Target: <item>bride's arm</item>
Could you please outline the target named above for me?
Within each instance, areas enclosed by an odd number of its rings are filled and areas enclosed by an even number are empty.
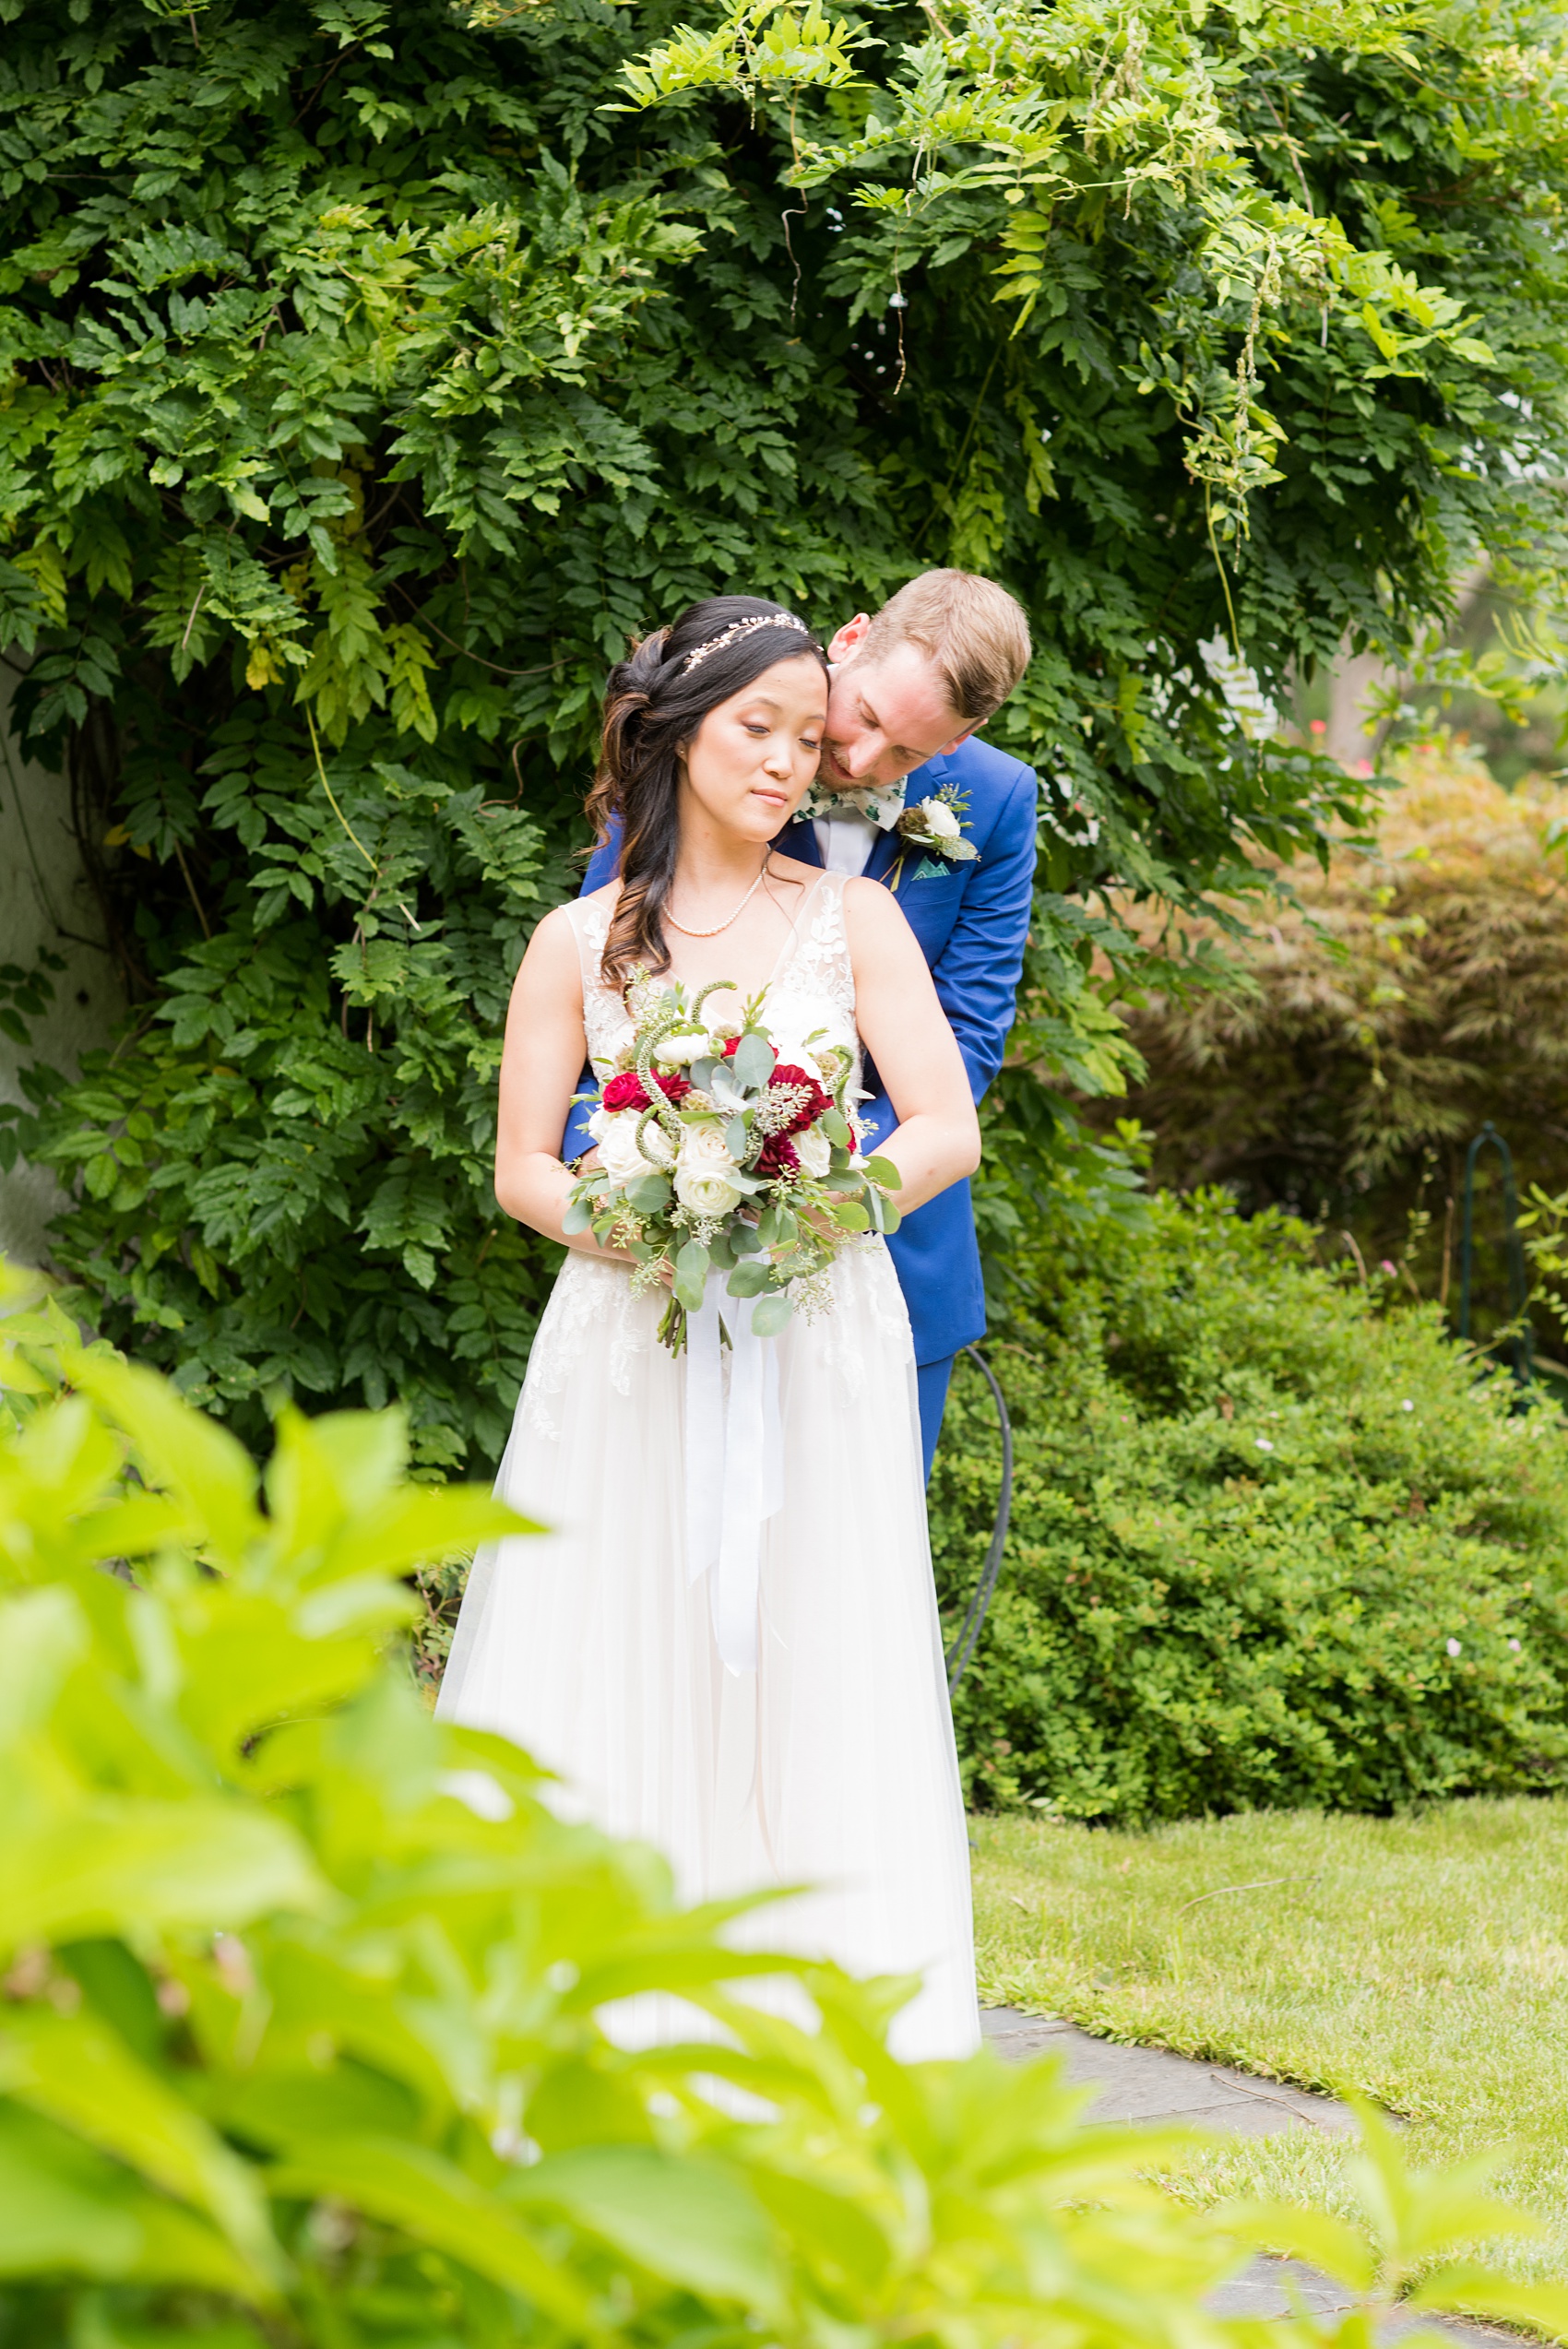
[[[570,1102],[576,1090],[586,1056],[581,976],[576,938],[564,908],[547,915],[535,931],[515,980],[508,1013],[501,1072],[494,1188],[497,1201],[506,1213],[552,1240],[588,1254],[618,1254],[600,1248],[591,1232],[567,1236],[561,1225],[574,1182],[558,1154]]]
[[[876,1152],[897,1165],[903,1181],[896,1199],[901,1211],[909,1213],[975,1170],[980,1160],[980,1131],[968,1074],[919,943],[895,900],[881,884],[852,878],[844,888],[845,924],[855,983],[857,1025],[899,1121]]]

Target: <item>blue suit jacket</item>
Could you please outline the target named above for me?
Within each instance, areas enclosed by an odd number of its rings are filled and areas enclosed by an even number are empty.
[[[1036,858],[1037,784],[1031,769],[976,737],[951,753],[932,759],[909,776],[906,801],[912,806],[951,783],[968,800],[964,829],[980,852],[974,860],[942,865],[939,874],[916,880],[920,853],[906,854],[896,895],[921,946],[968,1069],[977,1105],[1001,1065],[1012,1021],[1031,907]],[[951,1187],[905,1219],[889,1243],[909,1313],[919,1363],[941,1361],[985,1332],[983,1288],[968,1181]],[[867,1072],[873,1097],[861,1106],[869,1148],[897,1122],[873,1069]],[[810,822],[788,825],[776,842],[781,852],[820,868],[822,860]],[[585,895],[615,877],[620,840],[614,830],[596,852],[584,877]],[[866,869],[867,878],[886,879],[902,846],[894,834],[881,833]],[[591,1145],[581,1107],[569,1121],[563,1154],[569,1157]]]

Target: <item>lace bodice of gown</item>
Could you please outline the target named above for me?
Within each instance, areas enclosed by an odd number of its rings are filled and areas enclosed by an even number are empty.
[[[843,874],[824,873],[805,897],[767,985],[764,1016],[784,1060],[799,1059],[810,1039],[848,1049],[855,1057],[851,1085],[860,1086],[861,1055],[855,1023],[855,988],[843,917]],[[631,1042],[634,1026],[619,993],[600,982],[600,965],[614,902],[606,892],[571,905],[568,911],[577,940],[583,978],[585,1030],[589,1059],[600,1081],[614,1072],[621,1054]],[[731,1000],[738,1018],[742,996],[710,997],[708,1016],[722,1021],[731,1016]]]

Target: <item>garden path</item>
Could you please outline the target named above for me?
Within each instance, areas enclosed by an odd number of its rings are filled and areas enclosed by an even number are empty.
[[[1267,2135],[1296,2127],[1311,2127],[1333,2135],[1355,2135],[1356,2122],[1348,2108],[1331,2097],[1158,2049],[1097,2039],[1063,2019],[1032,2016],[1006,2007],[982,2010],[984,2038],[1004,2057],[1018,2060],[1048,2054],[1063,2058],[1070,2082],[1097,2090],[1089,2117],[1101,2122],[1169,2123],[1237,2134]],[[1301,2262],[1261,2257],[1212,2297],[1214,2313],[1229,2316],[1268,2317],[1289,2315],[1298,2305],[1321,2317],[1350,2306],[1349,2295]],[[1519,2336],[1500,2329],[1427,2319],[1454,2342],[1485,2349],[1519,2342]],[[1394,2342],[1419,2321],[1414,2317],[1390,2321],[1384,2339]]]

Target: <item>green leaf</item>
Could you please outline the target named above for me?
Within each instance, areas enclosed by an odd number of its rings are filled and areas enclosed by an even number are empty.
[[[585,2146],[552,2155],[518,2177],[506,2196],[513,2204],[552,2204],[651,2271],[696,2293],[731,2299],[758,2309],[779,2304],[779,2283],[769,2226],[746,2182],[719,2164],[633,2145]]]
[[[0,1754],[47,1719],[67,1674],[89,1648],[90,1633],[82,1606],[68,1590],[55,1586],[27,1593],[0,1605]]]
[[[256,2177],[178,2094],[131,2053],[109,2026],[87,2010],[69,2017],[35,2005],[0,2023],[0,2089],[68,2127],[164,2189],[199,2206],[220,2226],[264,2285],[280,2281],[283,2264]]]
[[[676,1299],[689,1311],[697,1311],[703,1304],[710,1261],[707,1248],[697,1240],[688,1240],[682,1247],[675,1257],[675,1278],[673,1286]]]
[[[175,1496],[187,1511],[192,1532],[218,1560],[238,1566],[263,1526],[255,1504],[257,1480],[254,1464],[233,1437],[181,1400],[164,1380],[140,1366],[84,1353],[72,1356],[68,1367],[72,1382],[96,1401],[131,1436],[148,1480]]]
[[[729,1064],[735,1083],[750,1091],[758,1090],[767,1084],[778,1057],[767,1038],[758,1031],[751,1030],[743,1034]]]
[[[901,1177],[895,1163],[885,1157],[874,1156],[864,1161],[863,1169],[865,1174],[885,1191],[896,1192],[902,1188]]]
[[[626,1194],[630,1204],[641,1216],[656,1216],[661,1214],[670,1204],[672,1194],[671,1184],[663,1175],[655,1173],[641,1177],[630,1186]]]
[[[749,1144],[749,1131],[744,1115],[737,1115],[730,1119],[725,1128],[725,1146],[731,1157],[739,1163],[744,1159]]]
[[[758,1337],[777,1335],[786,1327],[793,1312],[793,1304],[787,1294],[777,1292],[764,1296],[753,1311],[752,1329]]]
[[[846,1119],[836,1107],[831,1107],[823,1113],[819,1122],[821,1129],[831,1144],[839,1148],[848,1148],[851,1140],[851,1131]]]
[[[759,1246],[766,1249],[779,1248],[792,1245],[797,1239],[799,1227],[792,1212],[786,1208],[769,1204],[762,1213],[758,1220],[757,1230]]]
[[[774,1269],[770,1260],[754,1256],[744,1259],[731,1274],[726,1284],[728,1293],[738,1298],[747,1298],[758,1296],[774,1286],[775,1278]]]
[[[871,1229],[872,1218],[865,1205],[859,1201],[848,1200],[835,1204],[831,1210],[832,1219],[841,1228],[853,1234]]]
[[[1338,2283],[1358,2293],[1370,2291],[1375,2279],[1376,2263],[1364,2234],[1338,2218],[1280,2201],[1251,2201],[1228,2206],[1225,2213],[1226,2232],[1264,2250],[1308,2262]]]
[[[1568,2289],[1562,2285],[1516,2283],[1467,2260],[1428,2274],[1408,2295],[1402,2305],[1413,2310],[1477,2317],[1537,2330],[1553,2338],[1568,2338]]]
[[[132,1927],[233,1928],[271,1908],[315,1909],[325,1891],[304,1847],[284,1822],[218,1797],[164,1802],[97,1795],[30,1822],[12,1812],[0,1816],[0,1948],[12,1950],[34,1941],[77,1940]]]
[[[892,2262],[892,2247],[873,2212],[850,2194],[807,2180],[778,2165],[757,2165],[751,2180],[760,2201],[791,2238],[796,2255],[808,2268],[826,2264],[859,2292],[873,2294],[880,2288]]]
[[[591,1228],[595,1211],[595,1204],[590,1200],[572,1200],[563,1213],[562,1225],[564,1231],[570,1235],[581,1233]]]
[[[568,2270],[523,2229],[505,2203],[476,2184],[461,2169],[425,2147],[386,2136],[323,2136],[295,2149],[267,2174],[273,2194],[292,2197],[333,2196],[367,2215],[403,2229],[413,2240],[447,2254],[531,2303],[574,2332],[592,2329],[590,2303]]]
[[[59,2131],[0,2102],[0,2275],[19,2276],[54,2271],[108,2276],[127,2273],[137,2262],[144,2239],[131,2201],[111,2165]]]

